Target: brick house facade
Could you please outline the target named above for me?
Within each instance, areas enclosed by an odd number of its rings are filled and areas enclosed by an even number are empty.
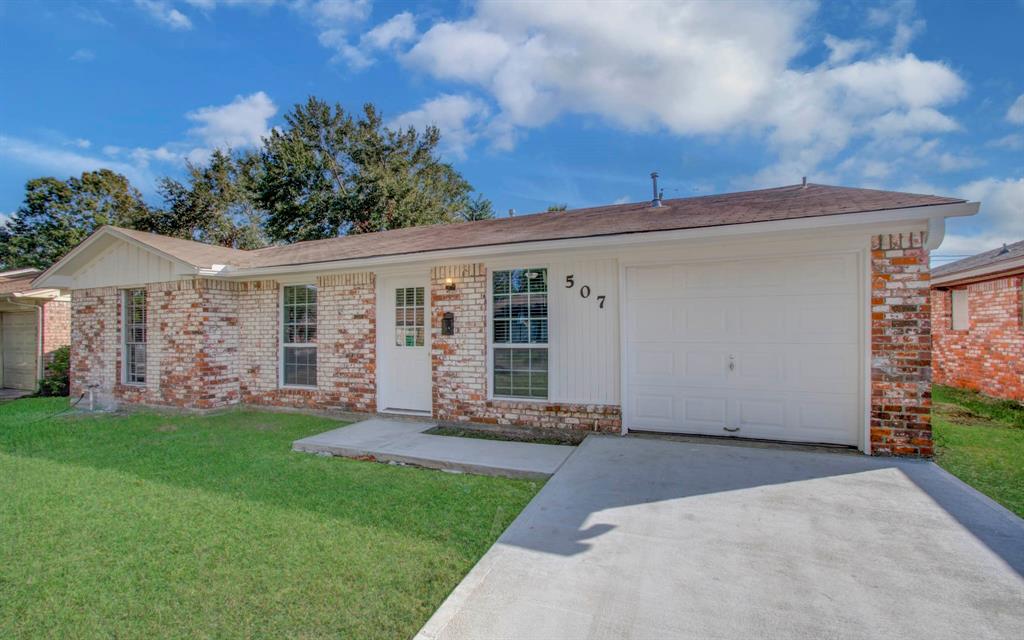
[[[1017,252],[1024,254],[1024,242],[1008,247],[1005,254],[998,250],[945,266],[937,272],[941,279],[931,289],[934,354],[934,379],[936,383],[977,391],[989,396],[1024,402],[1024,268],[1014,270],[1012,263]],[[954,296],[961,296],[959,309],[954,313]]]
[[[423,353],[428,394],[414,413],[447,423],[478,423],[621,433],[631,430],[691,431],[660,426],[667,420],[696,424],[695,433],[848,444],[877,455],[932,456],[930,423],[932,322],[928,264],[929,234],[925,223],[852,224],[835,231],[800,226],[797,233],[736,235],[721,246],[713,242],[653,238],[649,244],[525,251],[521,243],[433,259],[428,250],[403,263],[318,260],[301,245],[251,252],[195,247],[195,243],[130,232],[129,240],[151,244],[162,262],[139,262],[137,280],[105,285],[121,275],[103,267],[104,253],[116,252],[125,230],[106,230],[110,240],[78,267],[72,254],[58,277],[72,273],[72,395],[87,395],[99,406],[123,403],[206,410],[242,405],[364,413],[406,411],[387,394],[417,366],[394,355]],[[137,330],[138,316],[126,327],[126,291],[145,291],[145,376],[129,384],[126,374],[127,334]],[[420,243],[431,230],[396,231],[309,245],[309,251],[412,236]],[[498,292],[499,280],[511,277],[515,283],[538,277],[536,293]],[[518,220],[465,224],[466,229],[518,228]],[[523,331],[506,347],[508,325],[509,304]],[[767,336],[781,347],[742,342],[742,333]],[[697,376],[706,389],[680,395],[675,390]],[[278,254],[299,249],[308,262],[293,266]],[[529,222],[573,220],[565,213],[537,215]],[[703,331],[716,340],[740,340],[718,348],[698,335]],[[316,338],[296,343],[292,324]],[[289,298],[296,290],[314,292],[300,304]],[[110,260],[118,266],[135,255],[126,251]],[[500,354],[502,381],[515,391],[498,393]],[[241,264],[231,272],[207,265]],[[733,274],[750,271],[755,285]],[[678,296],[677,285],[699,297]],[[910,211],[920,216],[931,204]],[[217,255],[195,257],[208,249]]]

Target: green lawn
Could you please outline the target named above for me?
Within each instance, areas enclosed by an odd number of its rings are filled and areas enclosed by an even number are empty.
[[[994,400],[971,392],[936,385],[933,389],[933,425],[936,448],[936,461],[944,468],[1024,518],[1024,406],[1018,403]]]
[[[0,405],[0,638],[37,637],[119,638],[198,637],[410,638],[539,488],[540,483],[429,471],[290,452],[292,440],[338,426],[329,419],[299,415],[241,411],[200,418],[145,413],[124,417],[47,416],[67,406],[65,399],[24,399]]]

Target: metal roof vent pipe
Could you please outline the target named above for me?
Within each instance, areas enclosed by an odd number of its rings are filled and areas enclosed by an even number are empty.
[[[657,171],[655,171],[650,174],[652,181],[652,186],[653,198],[651,202],[651,207],[662,207],[662,201],[663,191],[659,192],[658,185],[658,179],[659,175]]]

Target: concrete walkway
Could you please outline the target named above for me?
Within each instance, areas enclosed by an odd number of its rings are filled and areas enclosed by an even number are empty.
[[[545,479],[553,475],[576,448],[569,446],[526,443],[447,436],[431,435],[423,432],[434,427],[437,423],[375,418],[298,440],[293,443],[293,450],[298,451],[389,462],[396,462],[437,469],[520,478]]]
[[[419,633],[418,640],[535,639],[799,638],[1000,639],[1020,637],[1024,622],[1024,522],[931,463],[836,454],[625,438],[591,436],[581,445],[460,584]]]

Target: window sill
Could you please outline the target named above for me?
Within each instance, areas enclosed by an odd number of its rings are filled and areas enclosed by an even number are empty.
[[[320,388],[317,386],[293,385],[287,385],[281,384],[278,388],[282,390],[312,391],[316,391]]]

